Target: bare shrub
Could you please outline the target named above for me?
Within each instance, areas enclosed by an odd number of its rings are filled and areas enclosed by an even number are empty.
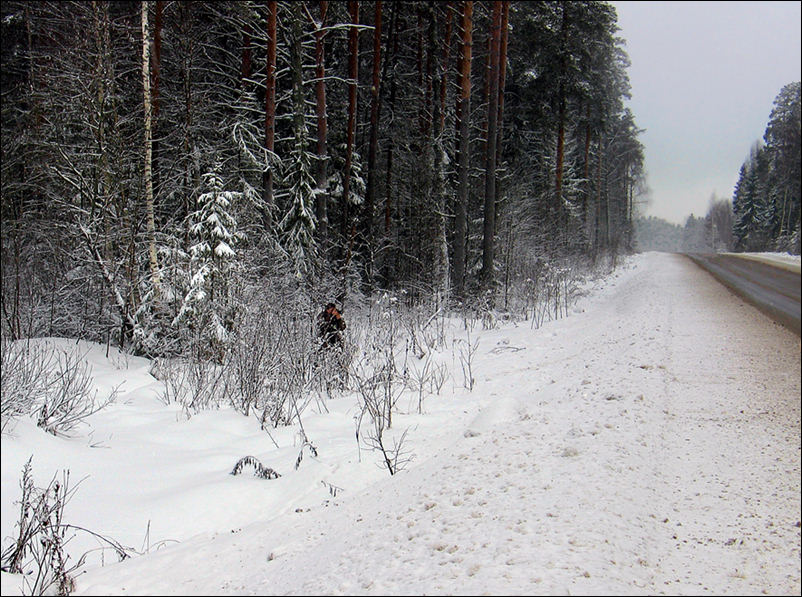
[[[410,389],[417,393],[418,401],[418,414],[422,413],[424,397],[427,394],[439,394],[443,386],[448,375],[448,370],[445,364],[436,365],[433,361],[432,353],[427,353],[420,365],[415,365],[414,359],[407,369]]]
[[[391,426],[393,408],[403,388],[395,389],[387,370],[383,369],[372,375],[364,375],[361,370],[352,376],[356,383],[360,404],[360,411],[356,418],[356,436],[358,448],[363,441],[368,449],[378,451],[382,454],[383,462],[391,475],[395,474],[413,458],[403,449],[407,431],[405,430],[400,439],[394,442],[392,447],[388,446],[385,437],[385,433]],[[367,415],[367,430],[362,434],[362,423]]]
[[[0,412],[3,432],[19,417],[30,413],[35,409],[35,405],[45,400],[51,381],[47,373],[52,367],[53,353],[40,350],[28,343],[12,342],[3,337],[0,355]]]
[[[182,405],[188,415],[201,409],[229,405],[246,416],[257,415],[264,430],[299,422],[302,414],[316,398],[323,410],[327,410],[322,396],[344,391],[348,386],[349,365],[355,349],[346,339],[341,350],[322,350],[315,325],[320,303],[312,300],[313,289],[301,287],[291,273],[266,263],[266,270],[275,273],[274,283],[265,285],[263,280],[243,280],[238,292],[236,316],[228,333],[223,351],[215,353],[215,361],[210,360],[207,338],[185,332],[183,357],[172,361],[160,361],[154,372],[166,384],[161,398],[167,403],[176,402]]]
[[[69,352],[46,345],[21,341],[12,343],[7,341],[2,348],[2,367],[0,386],[2,409],[2,426],[3,432],[14,419],[26,414],[36,414],[37,426],[54,435],[66,435],[87,418],[115,400],[117,389],[113,390],[109,396],[99,400],[97,390],[92,388],[91,366],[76,352]]]
[[[314,392],[327,384],[314,322],[318,311],[306,299],[298,294],[291,297],[275,297],[269,302],[265,302],[241,323],[238,341],[226,362],[231,368],[236,383],[230,384],[241,405],[259,410],[263,428],[287,425],[296,420],[300,423],[301,414],[315,398]]]
[[[64,508],[78,489],[69,487],[69,471],[63,471],[60,481],[56,475],[45,489],[34,487],[31,469],[31,458],[23,467],[21,483],[20,516],[16,526],[16,534],[11,544],[4,548],[0,557],[1,567],[4,572],[22,574],[26,595],[41,595],[55,592],[59,595],[69,595],[74,589],[74,572],[83,565],[87,554],[83,554],[74,564],[69,564],[70,556],[65,552],[65,547],[72,537],[67,533],[80,531],[88,533],[103,542],[105,549],[112,549],[121,561],[129,557],[132,550],[123,547],[114,541],[85,529],[64,523]]]
[[[362,400],[363,410],[367,410],[374,418],[379,417],[384,427],[388,428],[392,427],[392,414],[403,390],[403,383],[407,373],[406,360],[403,364],[401,373],[399,372],[398,359],[400,353],[398,331],[398,317],[394,310],[388,309],[376,320],[360,356],[355,359],[351,366],[350,375],[354,386]],[[407,342],[404,353],[405,357],[410,347]]]
[[[277,320],[276,325],[278,330],[273,348],[280,357],[275,369],[275,377],[268,382],[262,406],[262,425],[269,423],[274,426],[290,424],[294,419],[300,423],[301,415],[313,398],[312,388],[316,369],[316,347],[313,343],[314,336],[312,331],[311,316],[302,319]]]
[[[164,389],[161,395],[163,401],[167,404],[175,403],[181,405],[187,417],[207,409],[219,407],[226,394],[226,379],[224,375],[225,371],[222,366],[207,360],[195,356],[187,358],[167,359],[160,361],[158,372],[159,379],[164,382]]]
[[[581,261],[567,257],[557,260],[549,260],[537,257],[523,257],[518,260],[516,268],[518,276],[511,284],[508,300],[510,312],[524,320],[531,321],[531,327],[539,328],[547,321],[559,319],[568,315],[569,310],[578,297],[578,281],[586,267]]]
[[[475,383],[475,379],[473,373],[473,363],[475,355],[479,345],[479,340],[471,341],[469,332],[466,339],[454,339],[452,345],[452,349],[457,351],[463,375],[463,386],[471,392]]]
[[[37,425],[53,435],[66,434],[91,415],[100,410],[115,400],[118,389],[114,389],[110,395],[101,400],[97,398],[98,390],[92,390],[91,366],[76,355],[64,351],[56,357],[56,367],[50,389],[45,395],[38,409]]]
[[[379,451],[382,455],[383,463],[388,470],[391,476],[405,468],[414,459],[414,455],[406,449],[406,440],[408,429],[404,430],[399,439],[393,438],[393,445],[388,447],[385,435],[384,430],[377,428],[376,433],[367,435],[367,444],[371,449]]]
[[[280,376],[281,354],[276,348],[280,339],[274,332],[277,328],[277,315],[273,310],[259,309],[252,313],[247,313],[238,327],[225,361],[227,372],[231,380],[229,399],[234,407],[246,416],[254,409],[269,400],[272,386]]]
[[[443,386],[444,385],[449,373],[446,363],[441,363],[433,367],[430,379],[430,393],[440,394]]]
[[[386,308],[374,321],[374,325],[360,355],[353,362],[350,371],[350,379],[359,400],[360,411],[356,418],[356,436],[358,447],[364,442],[369,449],[381,452],[384,465],[392,476],[412,459],[404,449],[405,431],[399,440],[393,442],[392,447],[387,444],[385,432],[392,427],[393,413],[404,390],[406,367],[405,361],[400,374],[397,361],[400,355],[400,344],[398,336],[398,316],[393,308]],[[404,351],[405,357],[410,347],[407,341]],[[366,431],[362,433],[362,423],[367,422]]]

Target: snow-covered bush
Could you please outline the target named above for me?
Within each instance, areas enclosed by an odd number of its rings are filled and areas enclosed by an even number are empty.
[[[189,230],[192,236],[192,244],[189,251],[190,264],[184,297],[180,309],[173,322],[174,326],[187,325],[199,331],[207,344],[210,356],[220,362],[234,324],[237,306],[234,297],[234,274],[238,265],[236,247],[245,235],[238,230],[235,215],[235,204],[243,197],[241,192],[225,190],[219,161],[212,169],[204,175],[205,192],[198,197],[196,211],[189,215]]]
[[[458,352],[463,378],[463,387],[472,392],[475,382],[474,372],[473,369],[474,357],[477,351],[479,344],[478,338],[472,342],[469,331],[466,339],[457,338],[453,340],[452,349]]]
[[[229,381],[229,398],[233,406],[247,416],[252,411],[259,411],[263,426],[286,425],[303,411],[315,372],[315,341],[313,323],[313,314],[307,300],[259,291],[243,308],[224,363]]]
[[[544,322],[561,318],[567,315],[571,306],[578,297],[578,282],[582,276],[584,268],[580,263],[563,260],[559,262],[542,258],[521,257],[516,265],[516,276],[510,283],[505,298],[506,311],[513,318],[531,322],[532,327],[539,328]]]
[[[192,329],[185,333],[186,348],[180,358],[159,360],[153,374],[165,382],[164,401],[181,403],[189,416],[202,409],[230,406],[248,416],[255,412],[260,418],[265,429],[288,424],[297,419],[318,393],[333,394],[336,389],[344,389],[347,377],[350,348],[339,351],[321,351],[315,323],[319,307],[298,284],[292,264],[288,262],[283,264],[269,263],[270,274],[233,298],[237,306],[236,314],[219,353],[209,354],[207,337],[201,329]]]
[[[392,476],[410,461],[411,457],[404,448],[405,430],[399,440],[394,440],[392,448],[387,442],[387,433],[392,425],[392,413],[403,389],[399,378],[393,374],[393,366],[376,366],[379,364],[362,361],[352,374],[353,382],[358,394],[360,411],[356,418],[356,437],[359,446],[363,442],[371,450],[379,451],[382,455],[383,462]],[[363,421],[366,425],[363,431]]]
[[[274,320],[278,315],[265,311],[259,320],[249,317],[239,325],[233,338],[225,362],[228,377],[230,381],[229,399],[234,407],[246,416],[269,400],[271,386],[275,384],[280,374],[281,353],[275,350],[276,339],[274,335],[275,328]]]
[[[431,352],[428,352],[418,364],[413,360],[408,368],[408,384],[411,390],[417,393],[418,401],[417,408],[419,414],[423,412],[423,408],[424,396],[432,394],[439,394],[448,375],[448,370],[445,363],[435,364]]]
[[[48,389],[48,379],[46,372],[52,363],[52,354],[47,355],[25,344],[12,342],[3,337],[0,355],[0,409],[2,425],[2,431],[6,431],[8,427],[19,417],[32,412],[36,403],[42,401],[46,396]]]
[[[403,334],[404,329],[415,329],[414,325],[405,324],[401,321],[411,315],[409,311],[402,315],[398,301],[388,294],[383,294],[376,301],[358,352],[352,362],[349,371],[349,386],[356,392],[360,410],[355,419],[358,448],[363,445],[369,449],[381,453],[383,465],[392,475],[404,468],[414,456],[405,449],[406,430],[399,435],[390,432],[393,426],[393,416],[399,400],[411,382],[408,369],[408,360],[412,339]]]

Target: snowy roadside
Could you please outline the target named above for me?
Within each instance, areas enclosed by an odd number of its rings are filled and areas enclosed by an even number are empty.
[[[725,253],[723,254],[761,261],[786,269],[800,273],[800,256],[787,253]]]
[[[329,413],[312,416],[305,426],[318,447],[319,459],[307,455],[297,472],[287,465],[299,454],[290,429],[276,433],[277,451],[252,420],[222,410],[181,420],[179,409],[165,407],[155,396],[156,386],[134,381],[115,406],[95,416],[92,439],[58,440],[24,424],[3,441],[3,537],[11,533],[15,516],[11,504],[21,464],[31,454],[43,480],[59,467],[71,468],[75,479],[90,473],[67,512],[88,527],[129,543],[142,539],[146,521],[152,521],[149,542],[173,538],[181,541],[132,560],[89,570],[78,578],[76,594],[630,594],[634,593],[709,594],[800,593],[799,339],[737,299],[679,255],[647,254],[634,257],[564,319],[535,330],[523,325],[481,332],[476,362],[476,386],[470,394],[452,380],[450,390],[426,399],[424,415],[398,415],[398,429],[411,428],[412,467],[390,478],[365,451],[357,455],[351,405],[346,399],[328,401]],[[226,475],[235,461],[248,451],[286,475],[275,481]],[[3,594],[12,594],[15,579],[3,574]],[[346,489],[335,496],[325,493],[321,481]],[[132,378],[138,362],[117,374]]]

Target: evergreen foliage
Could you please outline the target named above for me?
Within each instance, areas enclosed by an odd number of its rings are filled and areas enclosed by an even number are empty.
[[[796,254],[800,253],[800,190],[802,150],[802,120],[800,116],[800,82],[785,85],[776,98],[764,136],[765,145],[759,142],[754,144],[747,159],[742,166],[733,196],[734,225],[733,232],[736,251],[788,251]]]
[[[232,279],[237,263],[235,248],[245,237],[237,228],[237,222],[232,213],[236,204],[242,197],[242,193],[224,190],[219,161],[204,177],[206,191],[198,197],[197,210],[190,215],[188,229],[192,240],[189,250],[190,261],[188,271],[189,283],[178,314],[173,321],[173,326],[189,324],[192,329],[200,329],[201,336],[205,337],[211,346],[218,346],[226,343],[233,326],[236,310],[236,306],[233,300]]]

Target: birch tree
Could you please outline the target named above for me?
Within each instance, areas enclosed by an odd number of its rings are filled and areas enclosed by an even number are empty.
[[[152,107],[150,65],[150,38],[148,22],[148,1],[142,0],[141,7],[142,55],[142,70],[144,117],[144,169],[143,173],[148,237],[148,252],[152,286],[154,293],[154,302],[159,303],[161,292],[161,279],[157,254],[152,169]]]

